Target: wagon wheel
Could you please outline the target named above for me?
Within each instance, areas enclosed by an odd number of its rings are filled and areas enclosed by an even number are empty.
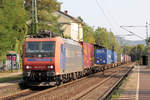
[[[56,80],[56,84],[54,85],[58,86],[62,84],[63,84],[63,83],[60,78],[61,77],[57,76],[55,82]]]

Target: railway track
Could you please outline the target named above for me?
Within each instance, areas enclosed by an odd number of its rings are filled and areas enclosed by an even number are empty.
[[[118,74],[118,72],[117,72],[113,74],[102,81],[88,89],[82,93],[70,99],[73,100],[77,100],[82,99],[92,92],[96,89],[104,85],[106,82],[111,80],[114,75]]]
[[[130,67],[124,67],[129,65],[122,65],[122,66],[106,70],[105,72],[105,76],[103,76],[102,72],[94,74],[95,75],[90,75],[90,76],[79,79],[62,85],[57,87],[55,87],[40,91],[35,91],[27,89],[11,95],[3,97],[0,98],[0,100],[41,100],[45,99],[50,100],[59,100],[61,97],[61,100],[65,100],[69,99],[72,100],[81,99],[87,95],[89,93],[106,82],[106,81],[111,80],[111,77],[115,76],[119,71],[117,70],[120,70],[124,68],[128,69]]]
[[[50,87],[41,87],[35,86],[37,87],[30,87],[30,89],[24,89],[12,94],[6,96],[0,97],[0,100],[16,100],[16,99],[24,97],[30,95],[34,93],[36,93],[40,91],[42,91]]]
[[[118,88],[123,80],[125,79],[132,70],[134,67],[130,67],[132,68],[128,69],[128,71],[122,76],[121,77],[116,83],[115,81],[115,84],[107,90],[107,91],[104,93],[105,94],[100,97],[98,98],[101,100],[106,100],[107,98],[111,98],[112,95],[115,90],[118,89]]]
[[[0,97],[3,96],[5,96],[11,94],[15,92],[21,91],[21,90],[25,88],[19,87],[21,86],[17,83],[13,85],[1,86],[0,87]]]
[[[130,67],[125,73],[123,70],[120,74],[120,71],[117,72],[108,77],[103,81],[92,87],[88,90],[83,93],[82,93],[79,95],[70,99],[71,100],[92,100],[90,99],[95,100],[107,100],[107,98],[111,96],[112,93],[120,83],[132,69],[134,67]]]

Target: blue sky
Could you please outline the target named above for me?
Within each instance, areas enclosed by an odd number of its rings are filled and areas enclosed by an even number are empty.
[[[146,24],[146,21],[150,22],[150,0],[97,0],[104,11],[107,18],[104,15],[101,9],[99,8],[97,3],[96,0],[57,0],[63,3],[62,6],[62,11],[67,10],[69,14],[75,17],[80,16],[83,18],[86,23],[93,27],[104,27],[108,29],[109,31],[111,27],[111,29],[114,33],[116,35],[122,35],[129,34],[129,33],[121,29],[120,26],[125,25],[132,25],[136,26],[138,25],[142,26]],[[139,35],[144,38],[146,37],[146,35],[145,28],[126,28],[129,30]],[[125,37],[126,39],[135,40],[141,40],[141,39],[135,36]]]

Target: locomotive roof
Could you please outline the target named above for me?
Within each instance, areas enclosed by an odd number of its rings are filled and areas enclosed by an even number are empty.
[[[54,37],[56,38],[26,38],[26,41],[52,41],[57,39],[59,37]]]
[[[80,43],[76,41],[69,39],[67,39],[59,37],[54,37],[56,38],[26,38],[27,43],[29,40],[30,42],[35,41],[59,41],[60,39],[64,41],[64,43],[69,44],[80,46]]]
[[[75,45],[80,46],[80,43],[76,41],[69,39],[62,38],[64,42],[65,43]]]
[[[66,39],[61,37],[54,37],[54,38],[26,38],[26,41],[31,41],[32,42],[32,41],[56,41],[57,39],[59,40],[59,39],[62,39],[64,42],[68,44],[72,44],[72,45],[80,45],[79,42],[76,41],[71,39]],[[100,46],[101,45],[93,44],[95,48],[100,49],[100,48],[106,49],[106,47],[103,46]],[[84,42],[80,42],[80,43],[84,43]],[[92,44],[90,43],[90,44]],[[85,42],[86,43],[86,42]]]

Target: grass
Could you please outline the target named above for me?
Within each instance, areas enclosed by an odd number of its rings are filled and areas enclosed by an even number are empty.
[[[0,83],[8,82],[12,81],[19,80],[22,78],[22,75],[18,75],[16,76],[6,77],[0,78]]]
[[[116,99],[117,99],[121,96],[119,95],[112,95],[112,96],[111,100]]]
[[[18,70],[13,70],[12,72],[10,71],[6,71],[0,72],[0,76],[3,76],[7,75],[11,73],[22,72],[22,69]]]
[[[124,90],[120,88],[122,86],[127,83],[127,82],[129,79],[129,77],[126,77],[120,85],[118,89],[114,91],[113,95],[111,96],[111,100],[112,100],[120,98],[121,92],[124,91]]]
[[[116,99],[120,97],[121,91],[117,90],[116,90],[114,94],[111,96],[111,100]]]

